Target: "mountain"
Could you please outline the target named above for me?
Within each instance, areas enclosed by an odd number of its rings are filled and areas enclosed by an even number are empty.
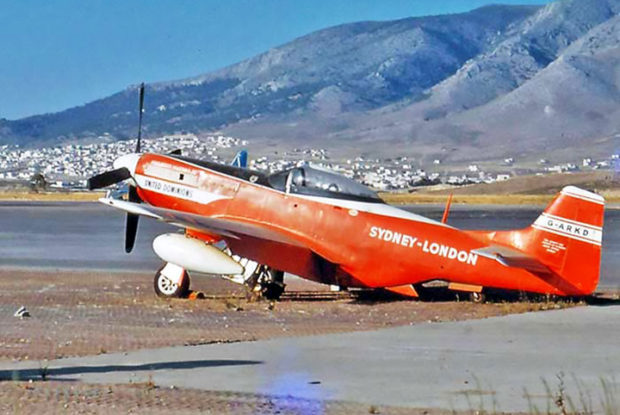
[[[476,107],[513,90],[531,79],[541,70],[557,59],[562,51],[593,28],[616,15],[620,10],[620,3],[616,0],[570,0],[552,3],[519,25],[507,31],[505,40],[489,51],[479,55],[461,67],[454,76],[432,88],[428,107],[433,109],[433,113],[455,111]]]
[[[596,155],[601,156],[620,150],[618,135],[620,127],[620,16],[616,15],[590,31],[569,46],[550,64],[535,75],[531,80],[505,95],[481,107],[451,117],[448,122],[453,125],[460,125],[463,132],[485,131],[476,139],[479,146],[489,146],[500,137],[510,144],[510,150],[519,153],[552,151],[566,156],[575,151],[580,158]]]
[[[532,15],[538,8],[518,6],[489,6],[463,14],[412,18],[383,22],[365,22],[342,25],[315,32],[253,58],[215,72],[184,80],[147,85],[146,97],[145,130],[153,134],[185,130],[196,131],[221,128],[243,120],[256,120],[264,117],[289,115],[300,116],[309,113],[331,116],[341,112],[361,111],[380,107],[406,98],[416,99],[422,96],[423,91],[453,74],[469,59],[489,49],[500,39],[498,33]],[[0,140],[26,143],[95,137],[106,132],[122,139],[134,133],[137,115],[135,86],[114,95],[79,107],[57,113],[35,116],[15,121],[0,120]]]
[[[620,119],[618,115],[620,71],[620,28],[618,24],[619,0],[573,0],[553,3],[526,20],[492,51],[480,55],[466,63],[457,73],[430,89],[427,99],[367,117],[371,121],[361,120],[355,126],[358,139],[377,137],[404,137],[403,146],[413,144],[423,149],[421,157],[449,159],[453,161],[544,154],[562,160],[591,156],[608,156],[620,148],[616,135],[620,130]],[[339,134],[345,137],[352,132],[343,129]],[[485,149],[483,156],[479,149]]]
[[[217,129],[240,136],[279,143],[314,143],[387,155],[404,154],[419,158],[457,161],[491,159],[506,156],[575,159],[582,156],[608,156],[620,148],[620,75],[620,0],[560,0],[543,7],[517,6],[488,6],[463,14],[414,18],[385,22],[365,22],[343,25],[315,32],[236,65],[189,79],[147,86],[147,126],[149,134],[179,131],[204,131]],[[107,131],[117,138],[125,138],[135,130],[137,90],[131,88],[114,96],[66,111],[13,121],[0,121],[0,141],[38,142],[97,136]]]

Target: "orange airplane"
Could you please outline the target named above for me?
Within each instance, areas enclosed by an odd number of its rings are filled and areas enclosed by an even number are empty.
[[[113,197],[101,198],[100,202],[127,212],[126,251],[130,252],[134,244],[139,216],[143,215],[181,227],[185,232],[160,235],[153,242],[154,252],[167,263],[155,275],[155,291],[162,296],[184,296],[188,293],[190,271],[219,275],[260,288],[267,298],[278,298],[284,289],[283,271],[320,283],[349,288],[383,288],[415,297],[428,281],[442,281],[452,290],[469,293],[474,301],[482,300],[486,290],[494,289],[565,296],[588,296],[596,289],[599,277],[604,206],[604,199],[597,194],[571,186],[564,188],[529,228],[506,231],[463,231],[443,222],[438,222],[386,204],[370,189],[341,175],[308,166],[301,166],[269,175],[243,168],[187,158],[177,153],[164,154],[140,153],[140,134],[136,152],[115,160],[114,169],[90,178],[88,187],[93,190],[126,180],[129,184],[128,201]]]

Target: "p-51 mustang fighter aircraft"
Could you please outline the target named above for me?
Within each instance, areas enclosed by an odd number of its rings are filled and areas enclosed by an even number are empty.
[[[438,280],[447,283],[450,289],[472,293],[473,300],[480,299],[486,289],[513,290],[562,296],[582,296],[591,294],[597,286],[600,265],[604,202],[601,196],[572,186],[564,188],[529,228],[506,231],[465,231],[386,204],[371,190],[343,176],[306,166],[298,167],[268,175],[244,168],[187,158],[177,153],[165,154],[141,153],[139,138],[136,153],[123,156],[115,161],[114,169],[91,178],[88,185],[93,190],[126,180],[129,184],[128,201],[109,197],[99,199],[103,203],[127,212],[126,249],[130,252],[135,239],[138,217],[142,215],[184,228],[184,234],[171,233],[158,236],[153,243],[154,251],[167,263],[155,275],[155,290],[161,296],[183,296],[188,292],[190,271],[225,276],[237,281],[258,283],[268,298],[277,298],[283,291],[282,271],[311,280],[340,287],[383,288],[414,296],[425,282]]]

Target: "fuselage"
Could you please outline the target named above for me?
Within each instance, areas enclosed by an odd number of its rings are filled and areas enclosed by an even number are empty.
[[[225,238],[235,253],[261,263],[319,282],[350,287],[392,287],[438,279],[452,282],[527,291],[563,294],[556,286],[523,269],[507,267],[493,260],[471,252],[489,244],[484,235],[461,230],[394,207],[381,202],[347,197],[343,198],[291,193],[271,186],[260,173],[211,164],[169,155],[143,154],[137,164],[134,176],[141,200],[154,206],[249,224],[272,230],[294,242],[285,244],[248,239],[239,241]],[[195,231],[194,237],[210,237]]]

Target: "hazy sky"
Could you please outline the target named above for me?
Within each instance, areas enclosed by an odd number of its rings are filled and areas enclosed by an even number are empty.
[[[248,0],[116,0],[0,0],[0,118],[14,119],[34,114],[57,111],[104,97],[143,80],[147,82],[178,79],[203,73],[237,62],[312,31],[338,24],[364,20],[385,20],[414,16],[462,12],[490,3],[519,4],[542,4],[545,0]]]

